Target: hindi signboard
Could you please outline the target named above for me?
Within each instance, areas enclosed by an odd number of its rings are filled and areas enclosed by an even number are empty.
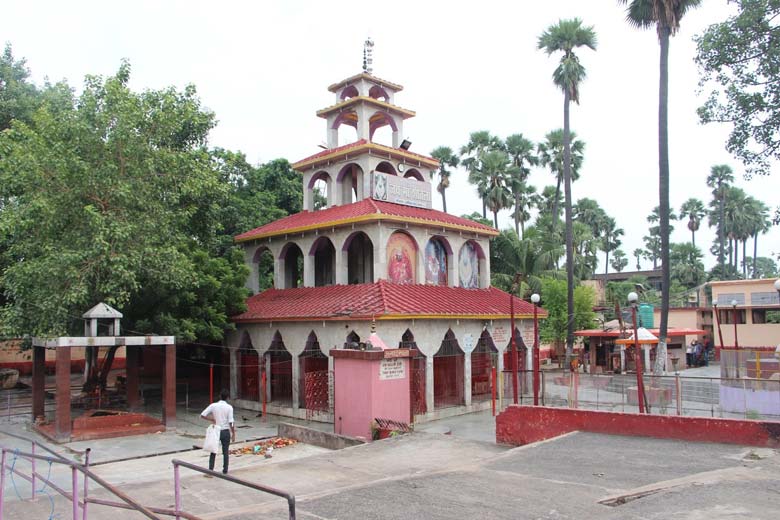
[[[374,171],[372,175],[372,188],[371,197],[376,200],[423,208],[432,208],[432,199],[431,184],[428,182],[420,181],[413,178],[405,178]]]
[[[383,359],[380,364],[379,380],[406,379],[406,373],[404,360],[401,358],[394,358],[390,359]]]
[[[509,338],[508,329],[503,326],[497,326],[492,329],[491,336],[494,342],[498,345],[504,345],[509,342]]]

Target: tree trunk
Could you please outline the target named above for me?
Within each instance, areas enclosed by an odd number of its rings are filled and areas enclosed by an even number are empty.
[[[482,204],[482,209],[483,219],[486,219],[487,217],[487,207],[486,202],[483,197]]]
[[[747,267],[746,246],[747,238],[743,238],[742,243],[742,252],[743,264],[742,268],[743,272],[743,278],[747,280]]]
[[[445,189],[442,189],[441,192],[442,200],[443,210],[446,214],[447,210],[446,199],[445,193]]]
[[[692,230],[691,232],[692,234],[692,244],[695,248],[695,231]]]
[[[721,268],[721,275],[723,275],[725,265],[725,255],[724,246],[725,236],[724,232],[725,228],[725,211],[724,207],[725,205],[724,196],[721,183],[718,184],[719,202],[719,224],[718,228],[719,242],[719,264]]]
[[[757,278],[756,272],[757,268],[757,242],[758,232],[756,232],[753,236],[754,245],[753,252],[754,253],[753,258],[752,275],[750,277],[754,279]]]
[[[116,352],[119,347],[117,346],[112,346],[109,350],[103,363],[100,370],[99,379],[99,387],[101,390],[105,389],[107,385],[107,381],[108,373],[110,372]]]
[[[523,240],[524,238],[524,220],[521,220],[520,225],[520,232],[521,230],[520,239]]]
[[[559,175],[557,182],[556,187],[555,197],[553,201],[552,208],[552,213],[551,218],[553,232],[557,226],[558,214],[559,210],[558,207],[558,203],[560,191],[561,179]],[[566,152],[566,146],[564,143],[564,164],[565,162]],[[565,170],[565,164],[564,165]]]
[[[659,95],[659,200],[662,276],[662,295],[659,334],[659,341],[656,353],[656,361],[652,371],[656,375],[661,375],[666,371],[668,318],[670,299],[669,223],[670,213],[669,201],[670,181],[668,149],[668,60],[670,38],[670,27],[660,27],[659,34],[660,40]]]
[[[604,252],[606,253],[605,260],[605,275],[608,275],[609,259],[609,249],[608,249]]]
[[[497,212],[497,210],[495,210],[493,211],[494,221],[494,226],[497,231],[498,229]]]
[[[739,268],[738,258],[739,250],[739,244],[738,239],[735,238],[733,242],[734,246],[733,248],[734,254],[734,260],[733,267],[734,265],[735,274],[738,278]]]
[[[568,318],[566,344],[566,366],[569,368],[573,353],[574,331],[575,327],[574,312],[574,280],[573,247],[572,208],[571,183],[571,169],[570,128],[569,113],[570,99],[568,89],[564,89],[564,185],[566,264],[567,278],[567,314]]]
[[[516,234],[520,237],[519,226],[519,195],[515,194],[515,205],[514,218]]]

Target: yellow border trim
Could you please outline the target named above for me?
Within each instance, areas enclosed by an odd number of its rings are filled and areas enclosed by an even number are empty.
[[[367,315],[363,316],[316,317],[268,318],[257,318],[233,319],[232,321],[238,323],[292,322],[345,321],[353,321],[358,320],[367,321],[373,319],[383,321],[390,321],[418,319],[453,319],[476,320],[485,320],[510,319],[511,314],[422,314],[416,315],[408,314],[391,314],[389,315],[371,316]],[[515,314],[515,319],[533,319],[533,314]],[[547,318],[547,312],[537,314],[537,318],[542,319]]]
[[[370,214],[319,223],[276,231],[258,234],[234,240],[237,244],[253,240],[298,233],[319,229],[352,224],[354,223],[378,221],[400,222],[447,228],[447,229],[460,230],[491,236],[496,236],[500,234],[497,230],[484,230],[458,224],[451,224],[424,219],[409,217],[396,216],[382,213],[372,213]]]
[[[343,86],[354,83],[357,79],[364,79],[372,81],[383,86],[388,87],[398,92],[403,90],[403,86],[377,77],[373,75],[363,72],[362,72],[333,84],[328,87],[328,91],[334,92]]]
[[[291,165],[293,169],[300,171],[319,164],[331,161],[337,157],[350,155],[355,156],[362,154],[366,150],[390,154],[396,158],[406,159],[410,162],[415,163],[419,163],[432,169],[438,168],[440,163],[435,159],[420,155],[409,153],[403,150],[390,147],[371,142],[367,142],[363,144],[343,150],[336,150],[331,153],[322,155],[311,159],[304,159]]]
[[[370,104],[375,105],[400,114],[409,118],[416,116],[416,112],[399,106],[395,105],[367,96],[356,96],[317,111],[316,114],[319,117],[324,117],[333,112],[340,111],[344,108],[364,101]]]

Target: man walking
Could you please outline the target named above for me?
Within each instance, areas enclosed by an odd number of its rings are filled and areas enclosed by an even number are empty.
[[[234,424],[233,407],[225,401],[229,396],[228,391],[223,389],[220,394],[220,401],[210,404],[201,414],[202,418],[215,424],[220,431],[220,440],[223,458],[223,465],[222,474],[228,474],[229,445],[231,441],[235,443],[236,437]],[[216,454],[212,453],[209,458],[209,470],[214,470]]]

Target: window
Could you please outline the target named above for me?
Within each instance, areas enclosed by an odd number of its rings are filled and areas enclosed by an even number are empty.
[[[752,309],[752,323],[755,324],[780,323],[780,310],[768,309]]]
[[[734,310],[732,309],[724,310],[726,309],[718,309],[718,317],[721,324],[734,324]],[[737,309],[736,314],[736,324],[746,324],[746,309]]]

